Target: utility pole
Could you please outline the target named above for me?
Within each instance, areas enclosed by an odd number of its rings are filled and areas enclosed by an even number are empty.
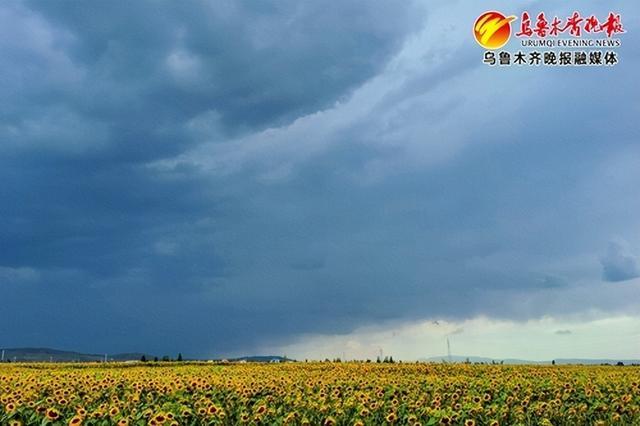
[[[451,356],[450,342],[448,336],[446,340],[447,344],[447,353],[448,361],[451,362],[452,360],[452,354]]]
[[[107,363],[107,354],[105,354],[104,357],[104,363]]]
[[[5,352],[4,348],[1,353],[1,357],[0,362],[4,362]]]

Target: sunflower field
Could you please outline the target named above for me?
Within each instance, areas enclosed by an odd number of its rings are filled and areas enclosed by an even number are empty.
[[[501,365],[328,363],[236,364],[174,363],[120,364],[0,364],[0,425],[285,425],[466,425],[640,425],[640,369],[636,367],[590,366],[511,366]]]

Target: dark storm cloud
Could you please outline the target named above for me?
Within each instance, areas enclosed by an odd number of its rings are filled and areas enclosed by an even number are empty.
[[[236,181],[211,181],[187,164],[167,174],[148,167],[151,160],[172,157],[205,140],[214,141],[284,123],[337,102],[382,68],[419,21],[419,9],[405,2],[375,5],[353,0],[328,7],[310,3],[200,2],[123,2],[50,4],[38,2],[13,3],[0,6],[0,97],[0,178],[1,220],[0,279],[3,285],[3,314],[21,319],[2,326],[3,345],[48,345],[91,350],[130,350],[135,345],[159,351],[166,349],[166,337],[192,353],[228,350],[252,340],[240,331],[253,327],[256,333],[268,331],[254,326],[253,311],[229,301],[202,302],[201,291],[218,286],[228,274],[224,253],[216,245],[215,236],[244,213]],[[318,268],[318,261],[305,254],[290,264],[304,270]],[[193,333],[185,331],[185,324],[193,324]],[[216,333],[202,334],[213,327]]]
[[[346,95],[350,89],[380,69],[405,36],[417,23],[416,9],[408,4],[390,3],[372,6],[364,1],[341,2],[328,8],[320,4],[294,2],[169,2],[159,5],[154,2],[116,2],[94,4],[75,2],[60,5],[37,2],[29,4],[50,23],[68,33],[67,52],[71,61],[86,72],[84,90],[73,100],[74,106],[97,118],[117,121],[113,134],[121,139],[118,150],[147,135],[151,128],[163,125],[173,131],[173,127],[208,111],[217,113],[224,130],[232,132],[253,129],[257,126],[274,125],[326,106]],[[95,96],[101,96],[100,102],[94,102]]]

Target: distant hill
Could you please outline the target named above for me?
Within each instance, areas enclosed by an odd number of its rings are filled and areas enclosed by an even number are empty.
[[[5,348],[0,351],[4,350],[4,359],[12,361],[25,362],[82,362],[103,361],[106,355],[102,354],[89,354],[70,351],[65,351],[48,348]],[[120,354],[108,354],[106,358],[110,361],[125,361],[140,360],[142,353],[122,353]],[[145,354],[148,359],[153,359],[153,355]]]
[[[634,364],[638,365],[640,364],[640,360],[636,359],[556,359],[556,364],[582,364],[586,365],[597,364],[610,364],[614,365],[620,361],[626,365],[630,365]]]
[[[243,357],[229,359],[229,361],[234,362],[246,361],[247,362],[284,362],[295,361],[289,358],[278,356],[247,356]]]
[[[48,348],[0,348],[0,352],[4,350],[4,361],[31,362],[97,362],[104,361],[106,355],[102,354],[90,354],[71,351],[66,351]],[[243,361],[250,362],[285,362],[294,360],[281,356],[246,356],[227,360],[233,362],[239,362]],[[139,361],[144,353],[119,353],[117,354],[107,354],[107,361]],[[154,355],[148,354],[144,354],[145,358],[150,361],[154,359]],[[195,358],[191,361],[197,361]]]
[[[468,361],[472,363],[487,363],[489,364],[493,362],[514,365],[526,364],[541,365],[546,365],[551,364],[551,360],[545,361],[536,361],[510,358],[502,359],[484,357],[452,355],[450,361],[447,355],[443,356],[439,356],[419,359],[419,361],[428,362],[453,362],[458,363]],[[556,365],[582,364],[585,365],[591,365],[610,364],[614,365],[619,362],[623,362],[625,365],[640,364],[640,360],[628,359],[578,359],[580,358],[571,359],[555,358]]]
[[[502,362],[505,364],[551,364],[551,361],[546,361],[542,362],[526,360],[516,359],[495,359],[487,357],[469,356],[463,356],[453,355],[449,358],[450,357],[446,356],[439,356],[419,359],[419,361],[428,362],[450,362],[459,363],[468,361],[472,363],[490,363],[494,362],[498,363]]]

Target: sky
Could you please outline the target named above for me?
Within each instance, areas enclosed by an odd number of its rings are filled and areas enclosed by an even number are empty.
[[[299,358],[374,358],[380,351],[407,360],[446,354],[447,338],[454,354],[544,360],[555,358],[640,358],[640,89],[638,84],[640,7],[634,2],[589,0],[576,5],[583,14],[621,13],[625,30],[616,67],[492,68],[482,63],[483,50],[472,38],[473,21],[490,8],[519,16],[525,10],[569,17],[575,6],[548,1],[496,2],[347,0],[331,3],[294,1],[118,2],[2,2],[0,13],[0,347],[50,347],[96,353],[140,352],[197,357],[224,357],[249,354],[283,354]]]

